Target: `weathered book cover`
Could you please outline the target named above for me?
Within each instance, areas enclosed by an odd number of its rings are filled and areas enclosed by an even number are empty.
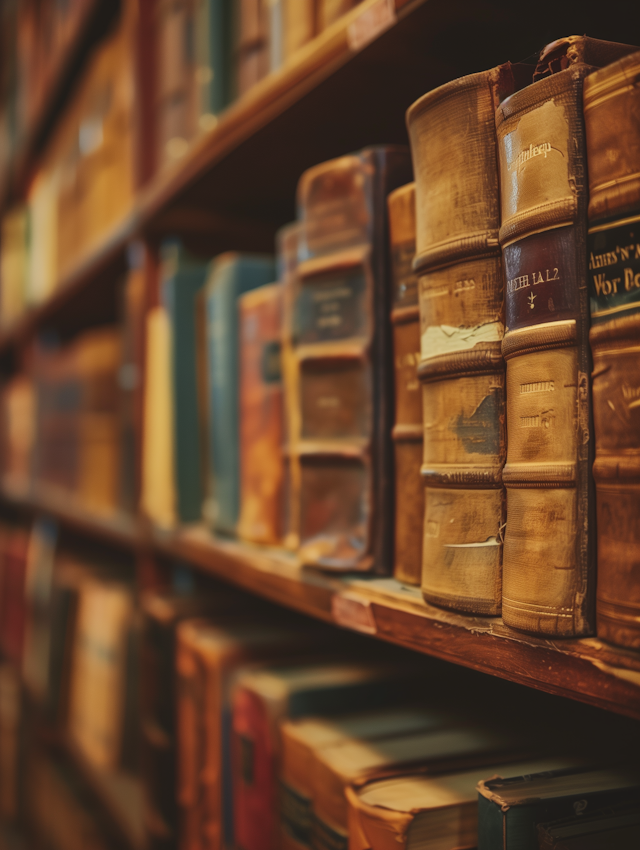
[[[295,359],[295,374],[288,376],[294,411],[289,417],[290,444],[300,466],[299,491],[292,494],[299,507],[300,558],[303,563],[327,568],[388,571],[392,560],[392,456],[390,435],[392,422],[391,349],[389,318],[391,299],[386,200],[388,193],[411,178],[408,151],[394,147],[377,147],[321,164],[303,173],[298,188],[299,216],[303,224],[304,244],[301,253],[305,259],[297,266],[290,331]]]
[[[281,358],[282,304],[282,287],[278,284],[271,284],[254,290],[240,297],[238,303],[240,330],[240,513],[237,535],[252,542],[276,545],[282,542],[284,530],[284,417]]]
[[[613,805],[594,810],[589,814],[578,812],[571,816],[546,823],[539,824],[537,828],[539,845],[540,850],[609,850],[609,848],[630,848],[636,846],[640,839],[640,805],[636,802]]]
[[[240,505],[240,484],[239,355],[238,297],[244,293],[275,280],[275,270],[272,257],[227,253],[216,258],[212,264],[207,282],[208,366],[210,423],[209,454],[211,466],[213,523],[216,530],[235,535]]]
[[[163,245],[161,253],[161,284],[162,300],[171,324],[171,377],[172,385],[175,495],[177,519],[182,522],[195,522],[201,518],[203,499],[199,429],[197,357],[196,299],[207,278],[208,264],[189,257],[180,242],[168,241]]]
[[[598,572],[596,614],[598,636],[620,645],[640,649],[640,431],[640,372],[637,364],[640,351],[640,198],[640,94],[633,82],[640,71],[640,53],[635,53],[591,75],[584,84],[584,108],[590,196],[589,209],[588,281],[592,327],[589,335],[593,357],[593,406],[595,441],[595,461],[593,469],[596,488]]]
[[[420,360],[418,371],[422,386],[424,445],[422,473],[426,489],[423,553],[422,590],[427,601],[449,608],[486,615],[498,615],[501,606],[502,536],[505,515],[502,470],[506,453],[505,414],[505,370],[500,348],[504,330],[502,266],[498,241],[500,218],[496,141],[494,115],[500,101],[531,79],[531,67],[508,64],[459,79],[428,93],[410,107],[407,118],[416,174],[416,256],[414,264],[419,280],[420,330]]]
[[[422,566],[422,527],[424,519],[424,487],[420,473],[423,449],[422,400],[417,370],[420,357],[420,328],[417,279],[412,267],[415,254],[415,184],[411,183],[392,192],[388,198],[389,229],[393,286],[392,323],[395,403],[395,418],[392,434],[394,445],[395,479],[394,575],[398,580],[415,585],[420,585]]]
[[[553,635],[575,635],[591,633],[594,625],[595,563],[595,529],[591,472],[593,442],[590,415],[586,225],[587,190],[582,100],[583,81],[592,68],[578,64],[539,81],[503,102],[496,113],[502,195],[502,223],[500,234],[505,269],[506,330],[502,348],[507,364],[508,453],[503,477],[507,490],[507,524],[505,538],[502,611],[505,624],[528,631]]]

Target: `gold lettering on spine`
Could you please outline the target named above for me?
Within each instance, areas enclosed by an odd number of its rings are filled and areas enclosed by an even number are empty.
[[[524,394],[554,391],[555,388],[553,379],[548,381],[544,381],[520,384],[520,393]]]

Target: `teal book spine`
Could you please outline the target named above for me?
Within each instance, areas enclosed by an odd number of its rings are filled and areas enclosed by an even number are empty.
[[[211,118],[218,115],[230,102],[231,61],[230,46],[232,39],[232,0],[198,0],[195,19],[195,38],[197,62],[197,83],[199,90],[200,129],[209,129],[215,122]]]
[[[239,515],[240,495],[239,385],[239,340],[238,297],[246,292],[274,281],[276,273],[273,258],[259,255],[223,254],[213,262],[207,284],[206,300],[210,428],[209,439],[213,502],[211,519],[216,530],[228,534],[234,534]]]
[[[162,299],[169,315],[172,336],[171,357],[173,397],[174,401],[173,407],[176,509],[177,516],[180,522],[195,522],[202,518],[203,497],[198,416],[198,398],[196,356],[196,297],[206,280],[208,265],[187,259],[180,248],[173,248],[175,255],[169,262],[165,261],[166,276],[162,280]]]

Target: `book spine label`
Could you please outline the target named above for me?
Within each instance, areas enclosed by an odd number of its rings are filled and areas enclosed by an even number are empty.
[[[640,312],[640,216],[634,216],[624,220],[598,227],[591,228],[589,232],[589,249],[588,272],[590,304],[592,323],[596,324],[613,319],[626,317]]]
[[[337,359],[317,359],[303,361],[300,366],[301,433],[303,439],[331,439],[370,438],[372,419],[372,401],[371,370],[367,362],[361,358],[343,358]]]
[[[363,267],[343,272],[334,272],[326,275],[305,279],[300,282],[294,309],[294,341],[298,344],[312,344],[365,336],[370,325],[369,311],[367,301],[367,279]]]

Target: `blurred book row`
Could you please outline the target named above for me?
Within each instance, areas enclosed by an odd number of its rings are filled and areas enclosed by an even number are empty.
[[[303,850],[310,847],[385,850],[388,846],[496,849],[555,847],[632,848],[640,835],[640,777],[629,740],[628,764],[601,758],[615,740],[593,729],[589,745],[566,734],[564,715],[541,716],[522,699],[509,702],[514,713],[505,717],[490,701],[469,712],[462,698],[470,683],[450,672],[382,646],[374,662],[365,641],[274,608],[230,589],[190,587],[183,572],[171,590],[144,593],[139,609],[133,601],[130,565],[115,557],[63,544],[50,520],[37,520],[32,527],[3,524],[0,540],[0,605],[15,614],[9,623],[3,615],[0,641],[6,661],[0,670],[0,761],[3,773],[1,800],[5,818],[17,812],[22,781],[35,833],[44,828],[56,847],[112,846],[91,807],[82,810],[83,791],[52,755],[19,732],[30,712],[19,709],[24,700],[41,714],[40,736],[48,728],[98,774],[138,777],[144,790],[140,802],[148,848],[275,850]],[[95,836],[95,846],[74,843],[78,833]],[[573,730],[581,737],[585,720],[576,717]]]

